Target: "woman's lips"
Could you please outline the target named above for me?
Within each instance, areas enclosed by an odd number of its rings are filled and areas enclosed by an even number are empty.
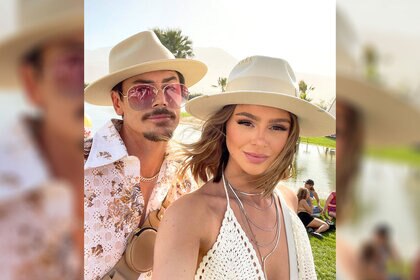
[[[260,154],[244,152],[245,156],[251,163],[258,164],[263,162],[267,160],[268,156],[264,155],[265,154]]]

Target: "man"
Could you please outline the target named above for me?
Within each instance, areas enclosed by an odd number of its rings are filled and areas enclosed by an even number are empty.
[[[109,61],[110,74],[96,81],[85,89],[85,101],[98,105],[112,105],[118,115],[122,116],[122,120],[113,119],[102,128],[97,131],[93,138],[85,141],[85,279],[100,279],[113,268],[124,252],[129,234],[137,227],[142,224],[149,213],[160,208],[163,201],[168,194],[173,201],[182,193],[190,191],[192,180],[186,178],[181,188],[174,189],[178,162],[172,158],[168,152],[168,142],[179,122],[180,108],[188,97],[187,87],[197,82],[205,75],[207,68],[203,63],[188,59],[175,59],[172,53],[164,47],[153,32],[148,31],[137,34],[117,44],[110,52]],[[143,274],[139,278],[151,277],[149,273]]]
[[[312,216],[314,216],[319,217],[321,214],[321,209],[319,197],[317,193],[314,188],[314,181],[311,179],[309,179],[305,181],[304,187],[309,190],[310,194],[310,198],[306,201],[313,210],[313,212]],[[317,206],[313,206],[312,200],[314,199],[314,197],[317,203]]]
[[[0,88],[16,90],[21,87],[31,106],[38,110],[36,115],[27,114],[2,135],[0,143],[0,247],[3,253],[0,259],[0,269],[3,279],[80,279],[82,272],[83,231],[82,193],[83,176],[82,169],[82,157],[83,79],[84,75],[83,68],[83,1],[67,1],[42,0],[38,1],[22,1],[17,4],[21,22],[16,32],[0,43]],[[17,104],[4,104],[12,108]]]

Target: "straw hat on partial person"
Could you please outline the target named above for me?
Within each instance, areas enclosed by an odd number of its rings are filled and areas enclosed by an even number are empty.
[[[362,66],[356,61],[361,48],[357,43],[356,37],[348,23],[342,14],[338,12],[337,17],[337,35],[336,42],[337,46],[336,50],[337,54],[336,64],[337,70],[336,84],[337,90],[337,101],[346,103],[351,106],[359,112],[363,118],[364,140],[367,146],[393,146],[414,145],[420,143],[420,130],[417,122],[420,118],[420,109],[413,105],[382,85],[370,82],[362,76]]]
[[[17,29],[9,36],[0,42],[0,87],[14,89],[19,86],[18,73],[18,68],[24,56],[29,52],[35,49],[45,42],[54,38],[58,38],[68,32],[79,30],[83,30],[84,24],[84,0],[44,0],[30,1],[20,0],[17,4]]]
[[[226,89],[226,92],[198,97],[191,100],[186,104],[186,110],[192,115],[204,121],[226,105],[237,104],[246,104],[266,106],[282,109],[295,114],[298,118],[300,129],[300,135],[309,137],[314,136],[323,136],[330,135],[335,133],[335,118],[327,112],[319,107],[299,98],[297,84],[294,72],[287,61],[283,59],[263,56],[252,56],[241,61],[234,67],[229,76]]]
[[[112,88],[120,82],[137,75],[149,72],[164,70],[169,70],[176,71],[182,74],[185,79],[185,84],[188,88],[193,85],[203,78],[207,71],[207,66],[203,63],[199,61],[191,59],[183,59],[175,58],[173,54],[161,43],[156,35],[153,31],[144,31],[130,37],[121,42],[111,49],[109,56],[109,74],[97,80],[89,85],[85,90],[85,101],[94,105],[112,106],[111,93]]]

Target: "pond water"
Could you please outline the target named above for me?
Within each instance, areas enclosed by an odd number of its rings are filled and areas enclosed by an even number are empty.
[[[349,222],[339,228],[339,234],[351,243],[358,247],[365,240],[370,238],[375,227],[380,224],[386,224],[391,230],[391,237],[393,244],[395,244],[399,254],[405,259],[412,259],[416,253],[420,251],[420,206],[419,202],[420,192],[419,181],[420,183],[420,167],[410,166],[403,164],[395,163],[369,158],[365,158],[362,163],[362,167],[355,187],[356,199],[353,210],[358,210],[361,212],[357,219],[353,222]]]

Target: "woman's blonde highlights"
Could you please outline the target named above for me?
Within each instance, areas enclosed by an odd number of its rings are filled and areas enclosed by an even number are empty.
[[[180,176],[183,176],[190,168],[195,181],[207,182],[212,176],[215,183],[221,181],[222,172],[228,161],[229,155],[226,144],[226,124],[234,112],[236,105],[227,105],[213,115],[203,124],[201,137],[197,142],[183,145],[184,149],[183,155],[185,159],[184,163],[180,170]],[[283,149],[265,173],[251,181],[258,190],[263,191],[264,195],[270,195],[280,181],[290,177],[293,170],[293,161],[297,148],[299,137],[299,125],[297,117],[290,112],[291,122],[288,138]]]

